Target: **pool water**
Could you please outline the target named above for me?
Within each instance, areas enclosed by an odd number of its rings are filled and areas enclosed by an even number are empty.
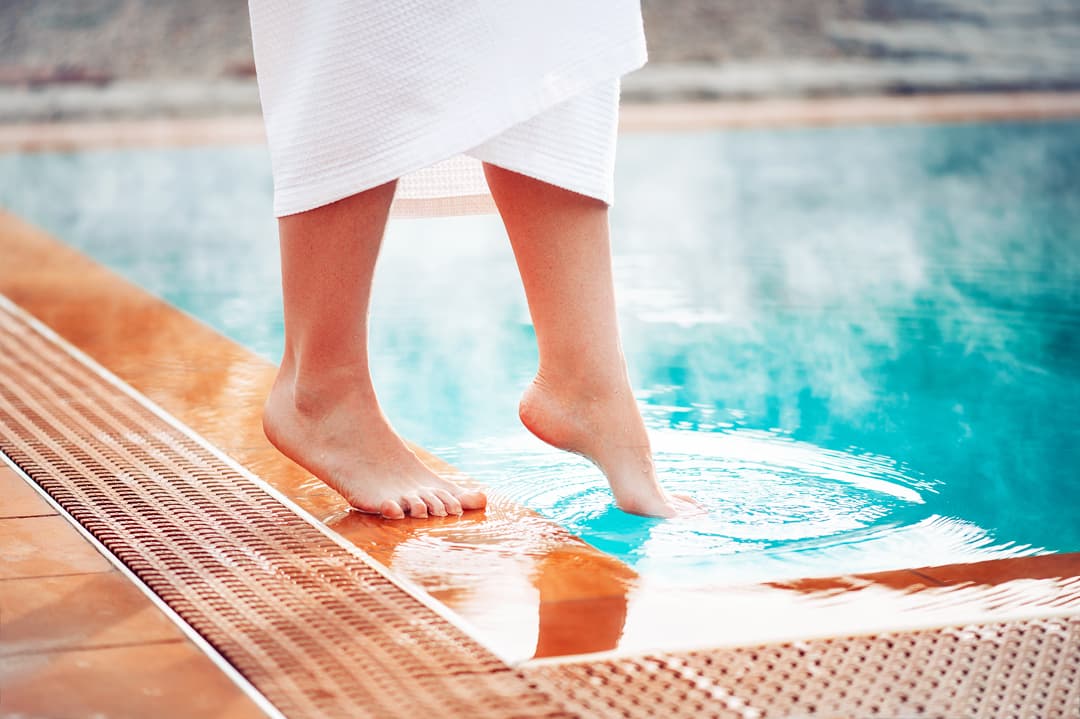
[[[666,521],[633,517],[614,509],[603,478],[589,463],[546,447],[518,425],[516,399],[536,368],[534,337],[513,260],[497,217],[393,221],[379,262],[372,313],[373,366],[382,402],[398,430],[504,494],[556,520],[594,545],[632,564],[644,576],[663,582],[744,581],[939,564],[1080,548],[1080,122],[630,134],[621,138],[613,228],[617,288],[628,361],[666,486],[698,497],[711,510],[703,517]],[[275,362],[283,341],[275,225],[271,217],[269,163],[263,147],[235,147],[0,156],[0,202]]]

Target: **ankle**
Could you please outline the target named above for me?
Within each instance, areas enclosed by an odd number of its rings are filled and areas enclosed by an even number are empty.
[[[579,401],[606,403],[610,401],[632,397],[632,389],[624,365],[620,364],[616,371],[609,368],[589,368],[580,365],[566,368],[558,367],[541,367],[532,383],[534,387],[543,392]]]
[[[299,370],[293,362],[283,361],[275,383],[276,388],[287,392],[293,410],[302,415],[312,417],[324,416],[348,399],[362,406],[369,406],[377,411],[378,405],[370,375],[365,367],[354,364],[316,368],[309,363]]]

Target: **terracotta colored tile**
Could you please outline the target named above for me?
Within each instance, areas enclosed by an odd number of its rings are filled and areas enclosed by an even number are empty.
[[[38,516],[56,514],[53,508],[19,475],[7,466],[0,464],[0,518]]]
[[[6,657],[0,665],[0,716],[59,717],[74,719],[85,717],[152,717],[159,719],[206,717],[237,719],[265,716],[250,699],[189,641],[174,641],[165,643],[47,654],[26,654]]]
[[[28,652],[58,651],[183,638],[183,634],[138,588],[118,571],[88,574],[4,580],[0,587],[0,655]]]
[[[634,587],[637,574],[627,565],[582,543],[578,545],[566,543],[552,549],[544,554],[537,564],[533,582],[539,591],[542,603],[603,597],[619,597],[625,602],[625,597]]]
[[[938,582],[909,570],[882,572],[823,578],[807,578],[765,583],[770,587],[789,590],[805,594],[824,595],[834,595],[858,591],[871,587],[881,587],[902,591],[918,591],[929,586],[938,586]]]
[[[628,602],[626,596],[615,596],[570,601],[542,602],[539,609],[539,628],[535,653],[535,658],[583,654],[610,650],[618,647],[624,631],[627,618]]]
[[[0,579],[20,578],[79,573],[112,571],[112,565],[60,515],[36,517],[0,519]]]
[[[994,585],[1020,579],[1044,579],[1080,577],[1080,552],[1003,559],[974,563],[922,568],[915,571],[945,585],[953,585],[967,583]]]

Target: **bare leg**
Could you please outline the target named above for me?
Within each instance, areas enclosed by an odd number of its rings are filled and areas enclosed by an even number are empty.
[[[279,219],[284,301],[285,350],[280,370],[266,403],[263,422],[268,439],[283,453],[338,491],[356,508],[390,518],[440,516],[485,506],[485,495],[455,485],[431,472],[396,434],[378,405],[369,370],[367,348],[367,316],[372,278],[395,186],[393,182],[313,210]]]
[[[647,433],[631,389],[618,333],[609,246],[607,206],[603,202],[485,163],[485,175],[507,229],[525,289],[539,347],[539,370],[519,405],[522,422],[536,435],[554,446],[586,456],[602,470],[609,481],[618,506],[627,512],[664,517],[697,509],[691,499],[665,493],[657,482]]]

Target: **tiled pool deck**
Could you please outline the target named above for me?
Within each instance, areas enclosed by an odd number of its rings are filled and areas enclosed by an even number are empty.
[[[373,641],[348,657],[350,672],[381,666],[395,684],[448,691],[444,714],[456,715],[471,691],[488,716],[844,716],[885,715],[968,716],[1080,716],[1080,554],[1059,555],[757,586],[677,592],[643,583],[630,568],[580,542],[557,526],[514,521],[529,510],[498,500],[485,514],[457,520],[386,522],[346,512],[343,501],[275,452],[262,436],[258,416],[273,366],[19,220],[0,213],[0,293],[22,309],[8,309],[0,338],[0,361],[8,362],[0,401],[3,449],[53,492],[65,473],[29,462],[10,407],[24,394],[72,421],[79,397],[47,396],[57,368],[41,362],[17,375],[13,349],[31,341],[78,367],[66,345],[84,353],[340,536],[451,610],[406,601],[371,620],[453,634],[459,617],[472,653],[434,670]],[[0,715],[244,716],[261,713],[260,707],[13,469],[0,469],[0,658]],[[1011,96],[996,104],[984,97],[714,106],[628,110],[623,120],[628,129],[755,124],[790,123],[1078,116],[1080,104],[1076,95]],[[335,715],[335,701],[360,699],[355,715],[387,715],[386,704],[363,701],[362,691],[380,692],[387,684],[346,688],[329,675],[324,687],[291,678],[288,665],[235,662],[249,680],[291,716]],[[247,120],[144,126],[95,126],[88,138],[94,144],[258,141],[258,124]],[[0,132],[2,148],[85,146],[86,135],[60,126]],[[357,589],[357,612],[367,611],[363,596],[389,596],[401,589],[346,551],[342,563],[370,573]],[[424,539],[433,535],[467,548],[439,572],[438,544]],[[517,526],[540,527],[507,547],[492,539]],[[25,311],[61,337],[60,345],[25,322]],[[248,605],[243,597],[220,607],[223,621]],[[141,575],[165,597],[170,577]],[[298,533],[312,530],[306,520],[283,508]],[[427,700],[400,704],[401,716],[414,715]],[[280,605],[268,631],[284,632]],[[69,499],[65,509],[76,515],[87,508]],[[141,407],[129,395],[115,401]]]

